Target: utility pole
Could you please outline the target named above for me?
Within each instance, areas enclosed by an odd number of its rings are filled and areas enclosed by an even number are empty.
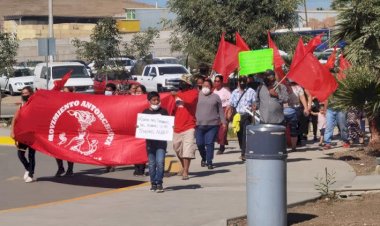
[[[53,28],[53,3],[52,1],[54,0],[48,0],[48,10],[49,18],[48,22],[49,22],[48,28],[49,34],[48,33],[49,37],[49,38],[53,38],[54,37]],[[51,55],[49,55],[49,62],[52,63],[53,61],[53,56]]]
[[[307,9],[306,0],[303,0],[304,6],[305,17],[306,23],[306,27],[309,27],[308,20]]]

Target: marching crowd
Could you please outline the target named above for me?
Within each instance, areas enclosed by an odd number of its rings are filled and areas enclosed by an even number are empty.
[[[182,167],[178,174],[184,180],[189,180],[189,170],[191,161],[195,158],[197,148],[201,158],[200,165],[211,170],[215,167],[213,163],[215,145],[215,141],[220,145],[217,154],[223,154],[228,144],[227,135],[229,130],[227,126],[232,125],[232,129],[237,135],[241,153],[240,159],[245,160],[245,133],[247,125],[254,123],[287,125],[288,143],[292,151],[296,151],[297,146],[301,145],[303,140],[307,140],[310,122],[312,123],[313,142],[318,142],[323,149],[330,149],[334,126],[338,127],[343,146],[347,148],[354,142],[364,143],[364,115],[354,107],[349,108],[347,112],[337,109],[332,97],[322,103],[295,82],[289,79],[279,82],[274,71],[269,70],[260,74],[239,77],[236,89],[231,92],[224,82],[222,76],[209,77],[200,75],[195,77],[190,74],[184,74],[181,78],[178,91],[172,91],[176,106],[174,112],[175,120],[174,124],[173,147]],[[152,191],[163,192],[164,160],[167,147],[167,141],[146,140],[148,159],[148,165]],[[156,92],[147,93],[144,86],[132,84],[129,90],[129,95],[141,95],[146,94],[149,107],[142,112],[146,114],[155,114],[168,115],[168,111],[160,106],[160,95]],[[33,181],[35,162],[35,150],[16,141],[18,156],[25,169],[24,179],[27,183]],[[62,160],[56,159],[58,167],[55,177],[73,176],[73,163],[68,161],[68,167],[65,172]],[[22,103],[26,102],[33,93],[32,87],[25,87],[21,93]],[[106,85],[105,95],[117,95],[117,87],[110,83]],[[145,175],[145,164],[136,164],[134,172],[136,176]],[[11,137],[14,138],[13,126],[18,116],[18,110],[12,123]],[[106,166],[106,172],[111,172],[116,169],[112,166]],[[62,92],[76,92],[69,87],[65,87]],[[24,156],[28,149],[28,159]]]

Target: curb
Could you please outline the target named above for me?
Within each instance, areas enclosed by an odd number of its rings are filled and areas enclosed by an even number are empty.
[[[7,136],[0,136],[0,145],[13,146],[15,145],[15,142],[11,137]]]

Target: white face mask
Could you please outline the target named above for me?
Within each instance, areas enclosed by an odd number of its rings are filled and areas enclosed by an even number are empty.
[[[156,105],[151,104],[150,107],[150,108],[154,110],[158,110],[160,108],[160,104]]]
[[[107,96],[112,96],[113,94],[113,92],[112,91],[108,91],[106,90],[104,94]]]
[[[202,88],[202,93],[205,95],[209,95],[211,91],[209,88],[205,87]]]

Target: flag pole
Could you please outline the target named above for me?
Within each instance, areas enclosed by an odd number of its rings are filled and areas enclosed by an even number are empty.
[[[274,88],[275,89],[284,81],[287,76],[287,73],[276,85]]]

